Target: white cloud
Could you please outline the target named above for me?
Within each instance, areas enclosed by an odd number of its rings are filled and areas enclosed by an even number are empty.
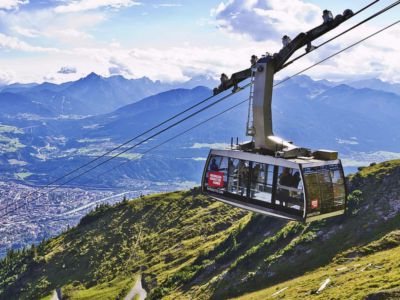
[[[217,8],[212,11],[212,14],[215,18],[219,28],[228,32],[247,36],[256,41],[262,41],[279,38],[285,34],[296,34],[318,24],[322,23],[321,15],[321,11],[318,6],[304,2],[300,0],[229,0],[227,3],[221,2]]]
[[[27,43],[15,37],[10,36],[0,33],[0,48],[24,51],[35,52],[56,52],[59,50],[55,48],[50,48],[34,46]]]
[[[141,3],[133,0],[75,0],[63,5],[58,6],[53,10],[58,13],[73,13],[85,11],[92,10],[100,8],[106,8],[106,7],[118,9],[118,8],[135,6],[137,5],[141,5]]]
[[[29,2],[29,0],[1,0],[0,3],[0,9],[7,10],[17,9],[22,5],[28,4]]]
[[[0,86],[10,84],[8,83],[12,82],[15,77],[15,74],[11,71],[5,72],[7,71],[1,70],[0,71]]]
[[[84,76],[91,72],[95,72],[103,76],[107,76],[111,74],[121,74],[128,78],[135,78],[146,76],[154,80],[171,81],[181,81],[190,79],[187,71],[190,70],[190,74],[207,74],[217,78],[222,71],[227,73],[248,67],[249,53],[253,53],[254,48],[251,44],[248,48],[238,49],[219,47],[199,47],[185,46],[161,49],[157,48],[125,48],[109,45],[105,47],[85,47],[61,50],[53,53],[48,53],[44,56],[39,56],[34,59],[26,58],[26,62],[19,60],[0,58],[0,65],[2,70],[13,70],[17,75],[13,78],[13,82],[42,82],[44,77],[53,77],[53,82],[62,82],[66,79],[64,74],[57,73],[63,66],[74,66],[78,72],[68,76],[68,80],[73,80]],[[234,53],[235,59],[231,59]]]
[[[63,74],[73,74],[77,73],[77,69],[75,67],[71,67],[65,66],[67,67],[61,67],[61,69],[56,73]]]
[[[22,11],[10,14],[6,14],[2,16],[2,23],[9,28],[9,31],[21,37],[34,38],[38,40],[46,39],[46,43],[53,42],[58,42],[64,45],[76,45],[78,42],[80,46],[84,46],[86,42],[90,42],[92,36],[85,31],[92,28],[104,21],[107,20],[105,14],[98,12],[89,12],[79,13],[79,17],[74,14],[55,14],[51,9],[44,9],[46,10],[28,11]]]
[[[371,164],[372,163],[378,163],[389,160],[400,159],[400,153],[384,151],[378,151],[376,152],[367,153],[365,152],[356,152],[346,155],[345,154],[342,158],[342,162],[344,167],[358,167],[367,166]]]
[[[192,160],[197,161],[205,161],[208,159],[204,157],[195,157],[193,158],[192,159]]]
[[[133,74],[128,66],[124,63],[118,60],[117,58],[113,57],[109,60],[109,62],[111,65],[108,70],[109,70],[110,75],[115,75],[132,76]]]
[[[398,70],[400,67],[400,61],[397,56],[400,50],[400,43],[396,42],[400,34],[400,30],[397,26],[379,34],[350,49],[306,72],[306,74],[316,78],[323,78],[337,80],[360,78],[379,78],[386,81],[391,81],[400,82],[400,77]],[[356,30],[352,31],[324,47],[323,47],[292,65],[285,72],[293,73],[302,69],[336,52],[365,37],[381,28],[373,25],[365,25]],[[339,28],[336,33],[343,30],[343,28]],[[335,33],[331,33],[327,38]]]
[[[19,26],[14,26],[10,29],[12,30],[16,33],[22,36],[23,36],[27,37],[32,38],[36,37],[40,35],[40,32],[34,29],[21,27]]]
[[[210,35],[210,42],[195,46],[190,43],[178,44],[174,46],[165,46],[157,43],[157,47],[129,47],[127,41],[122,39],[96,39],[96,26],[107,19],[111,15],[103,11],[80,12],[79,14],[56,14],[53,9],[6,12],[0,12],[2,25],[8,28],[9,34],[0,34],[0,48],[30,52],[36,52],[30,57],[0,57],[0,70],[7,73],[7,80],[23,82],[42,81],[45,76],[53,78],[54,82],[66,81],[66,76],[59,71],[66,66],[74,66],[78,72],[68,74],[68,80],[74,80],[93,71],[101,75],[120,74],[130,78],[146,76],[154,80],[175,81],[187,80],[194,75],[210,75],[216,78],[223,72],[229,74],[249,66],[249,59],[252,54],[261,55],[267,51],[272,52],[281,48],[280,38],[283,33],[281,28],[287,28],[285,32],[294,35],[302,30],[309,30],[313,26],[309,24],[304,28],[297,28],[296,10],[302,18],[309,18],[297,8],[309,5],[298,0],[291,2],[293,6],[286,23],[285,10],[287,10],[288,0],[281,2],[269,0],[244,0],[240,2],[235,0],[220,4],[213,12],[217,22],[221,22],[223,16],[230,16],[227,23],[230,27]],[[376,77],[385,80],[400,82],[400,60],[398,60],[400,28],[392,29],[306,72],[306,74],[318,79],[336,79]],[[277,79],[291,75],[378,29],[368,23],[310,54],[276,75]],[[244,28],[236,27],[240,23],[231,23],[230,19],[253,22],[251,14],[263,21],[259,24],[245,24]],[[352,25],[350,20],[346,25],[339,27],[320,39],[324,40]],[[279,12],[276,23],[267,27],[269,16],[275,8]],[[320,13],[314,6],[311,18],[320,23]],[[229,37],[240,35],[246,41],[238,43]],[[65,6],[79,1],[72,2],[68,0],[63,2]],[[42,45],[53,45],[59,49],[47,48]],[[251,26],[259,27],[251,31]],[[38,51],[47,55],[37,55]],[[271,32],[267,37],[264,32]],[[95,1],[99,4],[106,1]]]
[[[174,3],[165,3],[161,4],[154,4],[153,6],[154,8],[167,7],[165,8],[172,7],[182,7],[182,4]]]
[[[36,58],[28,63],[16,62],[9,59],[0,59],[0,65],[4,71],[14,71],[18,76],[16,81],[23,82],[42,81],[45,75],[54,77],[54,82],[61,82],[65,80],[65,75],[56,73],[63,66],[75,66],[78,72],[69,75],[68,80],[77,79],[93,71],[103,76],[108,76],[112,74],[120,74],[128,78],[134,78],[146,76],[154,80],[171,81],[180,81],[187,80],[194,74],[203,74],[210,75],[216,78],[222,72],[229,74],[248,67],[250,54],[259,54],[270,48],[271,43],[249,41],[244,44],[228,46],[212,46],[206,45],[202,47],[189,45],[160,48],[128,48],[114,43],[98,46],[82,47],[51,52],[45,56]],[[388,81],[400,81],[400,76],[397,71],[400,67],[400,62],[397,58],[400,51],[400,43],[394,44],[390,50],[386,47],[400,35],[399,29],[394,28],[390,32],[386,32],[304,73],[318,79],[344,80],[342,79],[375,77]],[[305,68],[373,31],[374,28],[361,28],[331,45],[321,48],[300,60],[277,74],[277,79],[291,75]],[[30,45],[20,45],[16,48],[37,49]],[[0,46],[2,40],[0,35]]]

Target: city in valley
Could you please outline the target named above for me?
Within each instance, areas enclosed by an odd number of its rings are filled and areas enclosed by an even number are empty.
[[[72,226],[75,226],[84,215],[99,205],[107,203],[112,204],[120,201],[126,198],[130,199],[139,197],[151,193],[167,191],[178,187],[165,184],[145,182],[141,181],[135,181],[130,184],[130,189],[123,192],[115,189],[95,189],[91,190],[75,187],[64,187],[55,189],[52,187],[35,187],[13,182],[0,182],[0,209],[2,217],[0,221],[0,257],[3,257],[9,249],[19,249],[32,244],[36,244],[43,240],[54,236]]]

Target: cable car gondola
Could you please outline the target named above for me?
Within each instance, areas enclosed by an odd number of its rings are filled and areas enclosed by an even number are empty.
[[[232,205],[252,211],[281,218],[300,221],[309,221],[344,214],[346,203],[346,190],[343,170],[339,159],[320,160],[313,157],[303,157],[287,159],[236,150],[211,150],[208,158],[203,176],[203,191],[215,199]],[[328,151],[329,156],[335,154]]]
[[[202,192],[215,199],[247,210],[281,218],[306,222],[340,215],[345,212],[347,195],[343,168],[337,152],[326,150],[311,151],[310,149],[299,147],[274,135],[272,128],[272,116],[271,109],[274,74],[288,65],[287,60],[300,48],[306,46],[306,52],[313,48],[310,42],[336,27],[353,15],[352,10],[347,10],[342,14],[305,33],[299,34],[295,39],[286,41],[283,48],[277,53],[273,55],[268,54],[259,59],[252,55],[251,68],[233,74],[230,79],[221,80],[221,85],[213,90],[215,95],[231,87],[236,91],[240,90],[237,83],[251,77],[248,119],[246,131],[247,135],[252,137],[252,141],[238,145],[235,149],[227,150],[211,149],[204,169],[202,180]]]

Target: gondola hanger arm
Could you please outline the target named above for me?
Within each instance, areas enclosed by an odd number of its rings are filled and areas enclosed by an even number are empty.
[[[356,12],[354,14],[350,9],[346,9],[343,13],[334,17],[330,11],[324,9],[322,17],[324,19],[322,24],[306,32],[299,33],[292,41],[289,37],[284,36],[282,40],[284,47],[278,52],[272,55],[267,54],[269,59],[273,60],[274,68],[274,73],[278,72],[290,64],[290,62],[285,64],[296,51],[306,46],[306,54],[316,48],[312,46],[312,42],[340,25],[351,18],[378,2],[380,0],[375,0]],[[233,92],[240,90],[238,86],[239,83],[251,77],[252,71],[252,67],[240,71],[232,74],[230,78],[225,74],[220,75],[221,84],[213,90],[214,96],[228,89],[233,88]],[[253,66],[253,59],[251,62]]]

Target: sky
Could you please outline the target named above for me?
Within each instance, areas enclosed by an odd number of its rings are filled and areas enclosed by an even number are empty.
[[[281,47],[281,37],[285,34],[293,37],[322,23],[321,12],[328,7],[335,15],[348,8],[355,11],[371,2],[358,0],[349,1],[285,0],[84,0],[0,0],[0,84],[40,82],[46,81],[58,83],[78,79],[92,72],[105,76],[120,75],[129,78],[149,77],[153,80],[170,81],[183,81],[199,75],[210,76],[216,78],[223,72],[228,74],[248,67],[250,56],[278,52]],[[316,79],[341,80],[354,80],[368,78],[377,78],[392,82],[400,82],[400,58],[400,23],[385,32],[305,73]],[[277,74],[278,79],[288,76],[312,64],[383,27],[400,19],[400,5],[388,12],[319,49]],[[320,43],[395,1],[381,0],[372,7],[315,42]]]

